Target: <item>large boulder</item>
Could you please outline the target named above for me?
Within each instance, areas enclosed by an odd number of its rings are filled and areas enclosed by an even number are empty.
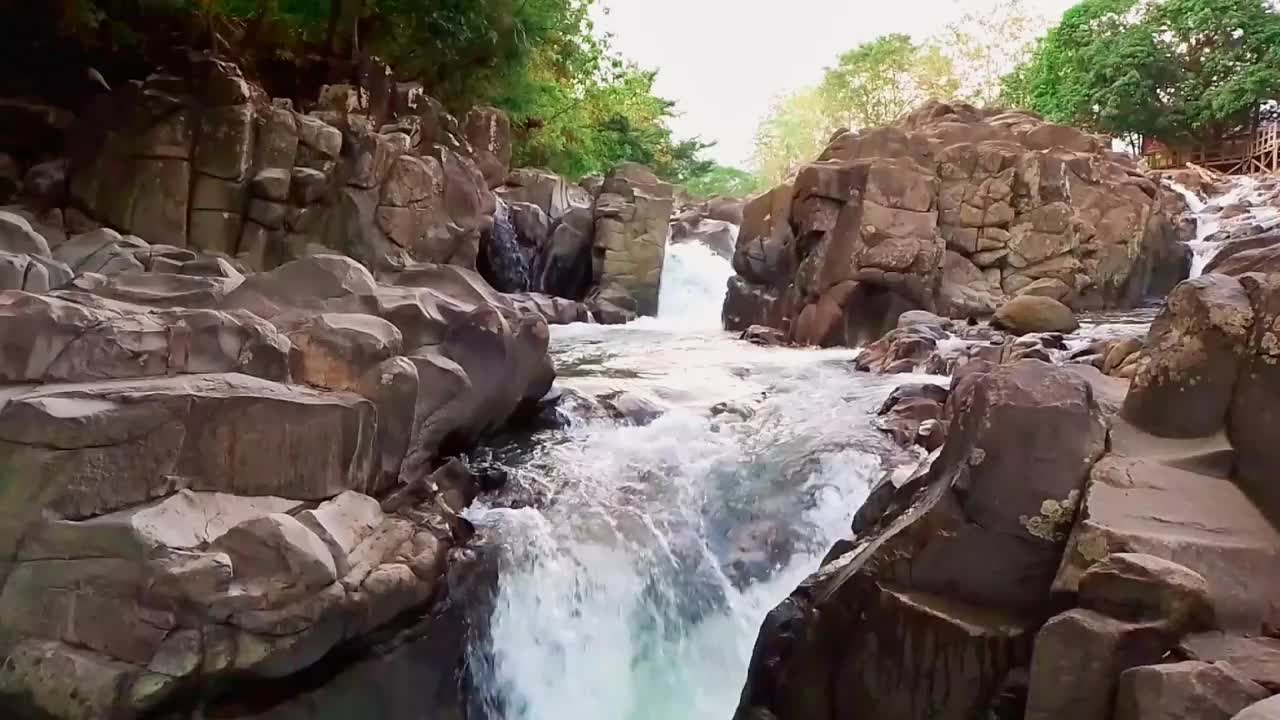
[[[852,279],[901,296],[904,303],[962,318],[988,316],[1009,297],[1027,293],[1062,300],[1074,308],[1128,307],[1180,280],[1187,257],[1160,186],[1133,163],[1107,154],[1101,141],[1074,129],[1052,125],[1025,113],[997,113],[959,104],[930,103],[892,127],[838,133],[815,163],[804,166],[786,183],[753,199],[745,206],[735,254],[734,270],[751,292],[773,292],[788,299],[781,314],[761,306],[736,321],[738,327],[760,324],[793,328],[805,312],[815,312],[831,327],[838,312],[808,309],[825,303],[830,289]]]
[[[1052,606],[1049,590],[1091,464],[1103,451],[1104,428],[1089,385],[1071,373],[1034,360],[1001,367],[975,365],[959,381],[947,401],[948,437],[928,473],[896,490],[891,484],[880,488],[855,521],[856,539],[832,552],[826,564],[768,616],[759,637],[737,715],[738,719],[867,716],[887,719],[972,718],[990,710],[1010,670],[1027,665],[1038,617]],[[1000,556],[998,565],[983,559]]]
[[[1240,351],[1254,323],[1254,311],[1247,292],[1237,279],[1221,275],[1208,275],[1181,283],[1170,295],[1164,310],[1153,324],[1146,345],[1146,362],[1141,368],[1126,399],[1123,415],[1136,425],[1156,435],[1171,437],[1207,437],[1225,426],[1233,391],[1240,373]]]
[[[1057,332],[1061,333],[1074,332],[1080,325],[1069,308],[1052,297],[1030,294],[1025,294],[1012,299],[998,310],[992,323],[996,327],[1021,335],[1032,333]]]
[[[595,284],[600,287],[616,287],[626,292],[635,303],[637,312],[642,315],[656,315],[668,232],[674,205],[672,186],[661,181],[648,169],[638,165],[624,164],[614,169],[604,180],[603,191],[595,204],[594,254],[599,260],[593,271]]]

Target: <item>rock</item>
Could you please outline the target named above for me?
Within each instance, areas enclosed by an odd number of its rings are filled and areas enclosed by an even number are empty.
[[[1176,641],[1157,625],[1120,621],[1090,610],[1075,609],[1052,618],[1037,634],[1031,668],[1025,720],[1057,720],[1070,717],[1080,720],[1110,720],[1113,716],[1114,700],[1121,672],[1137,666],[1157,662]]]
[[[1147,361],[1138,372],[1124,406],[1124,417],[1140,428],[1158,436],[1180,438],[1209,437],[1225,425],[1240,367],[1239,347],[1245,342],[1254,320],[1254,311],[1244,288],[1237,279],[1219,275],[1209,275],[1183,282],[1171,293],[1161,314],[1153,324],[1146,346]]]
[[[756,325],[748,328],[742,332],[740,339],[745,340],[754,344],[769,347],[773,347],[786,345],[786,336],[782,331],[771,328]]]
[[[1226,663],[1237,669],[1246,677],[1273,692],[1280,690],[1280,640],[1268,637],[1246,637],[1218,632],[1192,634],[1184,639],[1177,650],[1188,659],[1209,663]]]
[[[363,314],[326,313],[276,322],[284,325],[291,344],[290,365],[295,380],[331,390],[357,391],[367,370],[401,353],[403,341],[400,331],[386,320]]]
[[[249,186],[252,193],[255,197],[270,201],[283,202],[289,198],[289,190],[292,176],[290,170],[271,168],[260,171],[254,177]]]
[[[619,391],[598,396],[601,403],[605,408],[615,419],[631,425],[642,426],[649,424],[665,413],[663,409],[652,401],[633,393]]]
[[[617,287],[631,296],[640,315],[656,314],[668,230],[674,207],[672,186],[660,181],[642,166],[624,164],[614,169],[605,179],[605,192],[597,202],[593,251],[604,259],[595,274],[597,285]]]
[[[1280,697],[1274,697],[1260,701],[1251,705],[1234,716],[1231,720],[1275,720],[1280,717]]]
[[[539,259],[539,267],[534,268],[538,275],[534,288],[540,291],[565,298],[584,299],[593,281],[593,266],[592,237],[587,233],[581,232],[567,223],[562,223],[555,229]]]
[[[1153,292],[1163,292],[1188,259],[1169,206],[1158,184],[1130,164],[1107,154],[1098,139],[1021,114],[1004,116],[973,111],[953,112],[957,106],[931,102],[890,127],[837,133],[817,161],[800,168],[793,180],[755,198],[745,206],[733,267],[745,287],[730,294],[735,330],[755,324],[797,327],[805,314],[834,317],[817,307],[830,288],[852,280],[891,292],[913,307],[960,318],[987,317],[1005,298],[1026,290],[1080,307],[1131,307]],[[744,300],[767,293],[795,298],[784,307]],[[866,340],[833,336],[827,343],[861,346]]]
[[[1060,280],[1052,278],[1043,278],[1034,281],[1019,291],[1019,295],[1030,295],[1047,297],[1055,300],[1062,301],[1070,292],[1072,289]]]
[[[474,150],[477,163],[489,188],[495,188],[503,184],[509,173],[513,145],[511,123],[507,115],[498,109],[490,107],[472,109],[466,116],[463,122],[465,137]]]
[[[10,394],[0,414],[0,461],[16,471],[15,493],[41,487],[41,501],[0,509],[0,549],[8,553],[26,524],[46,510],[74,519],[90,517],[152,500],[173,491],[176,476],[190,489],[320,500],[348,490],[367,488],[373,467],[374,419],[370,403],[351,394],[315,392],[236,374],[104,382],[86,385],[49,384]]]
[[[65,158],[39,163],[30,167],[23,178],[23,192],[26,197],[37,204],[47,207],[61,206],[66,202],[68,193],[67,178],[68,164]]]
[[[0,333],[7,337],[6,352],[0,365],[0,382],[48,382],[150,377],[178,373],[244,372],[270,379],[285,379],[289,373],[285,361],[289,343],[265,322],[246,313],[226,313],[198,310],[116,311],[92,309],[58,298],[19,293],[4,293],[0,295]]]
[[[1276,331],[1280,326],[1280,275],[1246,274],[1239,279],[1249,299],[1254,313],[1254,325],[1242,350],[1242,362],[1231,399],[1227,423],[1228,434],[1237,452],[1235,478],[1273,521],[1280,521],[1280,489],[1274,481],[1273,469],[1280,460],[1280,447],[1273,441],[1280,429],[1280,418],[1276,404],[1280,399],[1280,371],[1276,368],[1280,358],[1280,343]],[[1227,378],[1214,374],[1213,381],[1215,388]],[[1238,318],[1244,315],[1241,308],[1233,306]]]
[[[1036,332],[1074,332],[1080,325],[1069,308],[1051,297],[1024,294],[1012,299],[998,310],[993,321],[993,326],[1021,335]]]
[[[304,511],[297,516],[298,521],[310,530],[324,542],[332,556],[338,577],[345,576],[350,570],[349,556],[361,542],[383,522],[383,514],[378,501],[360,493],[348,491],[312,510]]]
[[[764,710],[779,719],[865,715],[890,720],[933,717],[962,718],[980,716],[992,703],[1008,671],[1026,664],[1036,623],[1027,619],[1049,608],[1049,587],[1090,463],[1102,453],[1103,427],[1086,383],[1067,372],[1042,363],[1024,362],[997,368],[974,368],[957,382],[946,404],[952,427],[928,474],[897,489],[890,485],[858,515],[858,541],[845,547],[767,617],[757,643],[737,718],[749,718]],[[904,647],[919,649],[911,662],[901,662]],[[1001,564],[971,565],[998,554]]]
[[[1059,592],[1077,592],[1082,573],[1112,553],[1143,553],[1182,565],[1206,579],[1218,622],[1223,628],[1255,632],[1258,627],[1280,621],[1280,605],[1273,600],[1280,592],[1280,579],[1267,569],[1280,559],[1280,535],[1249,497],[1231,479],[1231,447],[1222,434],[1208,439],[1172,440],[1146,435],[1119,417],[1114,417],[1110,440],[1112,452],[1094,466],[1077,521],[1054,588]]]
[[[278,513],[250,520],[231,528],[208,547],[212,552],[225,553],[231,561],[238,587],[234,589],[238,606],[259,609],[279,605],[318,591],[332,584],[337,578],[333,556],[319,536],[293,516]]]
[[[0,251],[12,254],[27,254],[47,258],[51,257],[50,249],[47,241],[40,234],[36,233],[26,219],[16,214],[0,211]]]
[[[506,180],[507,184],[496,191],[511,203],[524,202],[539,207],[553,224],[559,221],[576,208],[589,209],[593,207],[592,195],[565,179],[547,171],[529,168],[521,168],[511,172]]]
[[[1214,623],[1213,610],[1208,583],[1203,577],[1181,565],[1148,555],[1119,553],[1110,555],[1087,570],[1080,578],[1079,593],[1081,606],[1101,612],[1115,618],[1137,622],[1161,622],[1174,634],[1211,629]]]
[[[1210,720],[1229,720],[1242,710],[1270,695],[1265,689],[1244,677],[1233,667],[1224,663],[1208,664],[1196,661],[1134,668],[1122,673],[1117,697],[1116,720],[1181,720],[1187,718]]]

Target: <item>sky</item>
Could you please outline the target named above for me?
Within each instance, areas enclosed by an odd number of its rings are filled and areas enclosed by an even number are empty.
[[[823,70],[847,49],[886,33],[905,32],[924,40],[970,8],[980,8],[992,0],[603,0],[608,12],[597,19],[598,28],[613,35],[614,48],[643,67],[658,69],[657,94],[675,101],[681,115],[670,123],[678,138],[697,136],[718,142],[709,154],[721,163],[749,169],[754,132],[775,97],[819,81]],[[1027,0],[1027,7],[1055,18],[1078,0]]]

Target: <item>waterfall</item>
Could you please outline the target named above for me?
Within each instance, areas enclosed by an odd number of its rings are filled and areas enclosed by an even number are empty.
[[[677,243],[668,242],[661,280],[658,317],[665,325],[693,330],[719,329],[721,325],[721,311],[727,291],[727,283],[734,273],[731,263],[703,242],[693,241]]]
[[[502,456],[511,480],[504,494],[481,500],[467,515],[499,551],[499,582],[486,637],[475,640],[468,657],[479,702],[488,720],[561,720],[578,717],[617,720],[726,720],[735,709],[757,632],[764,615],[815,568],[834,540],[847,535],[852,515],[887,469],[911,458],[872,426],[873,411],[895,384],[921,380],[907,376],[878,377],[849,372],[853,350],[762,349],[719,334],[686,329],[714,327],[728,265],[725,260],[694,244],[671,248],[664,273],[662,317],[613,328],[582,324],[553,330],[553,346],[563,390],[585,397],[623,391],[663,410],[648,425],[596,416],[579,417],[567,430],[546,433]]]
[[[1233,204],[1244,203],[1248,208],[1245,220],[1237,220],[1235,224],[1250,221],[1265,225],[1273,225],[1280,220],[1280,213],[1273,208],[1255,206],[1261,199],[1257,179],[1247,176],[1226,178],[1231,187],[1226,193],[1210,198],[1211,202],[1206,202],[1195,192],[1176,182],[1166,179],[1166,186],[1181,195],[1187,202],[1189,214],[1196,222],[1196,234],[1194,239],[1186,244],[1192,251],[1191,278],[1201,276],[1225,243],[1210,238],[1223,229],[1226,222],[1222,216],[1222,209]]]

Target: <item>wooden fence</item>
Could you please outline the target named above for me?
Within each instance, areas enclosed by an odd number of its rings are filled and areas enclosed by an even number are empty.
[[[1190,163],[1226,174],[1280,174],[1280,123],[1272,122],[1261,125],[1250,135],[1243,135],[1225,139],[1213,144],[1201,144],[1178,147],[1156,146],[1146,157],[1148,166],[1154,169],[1178,168]]]

